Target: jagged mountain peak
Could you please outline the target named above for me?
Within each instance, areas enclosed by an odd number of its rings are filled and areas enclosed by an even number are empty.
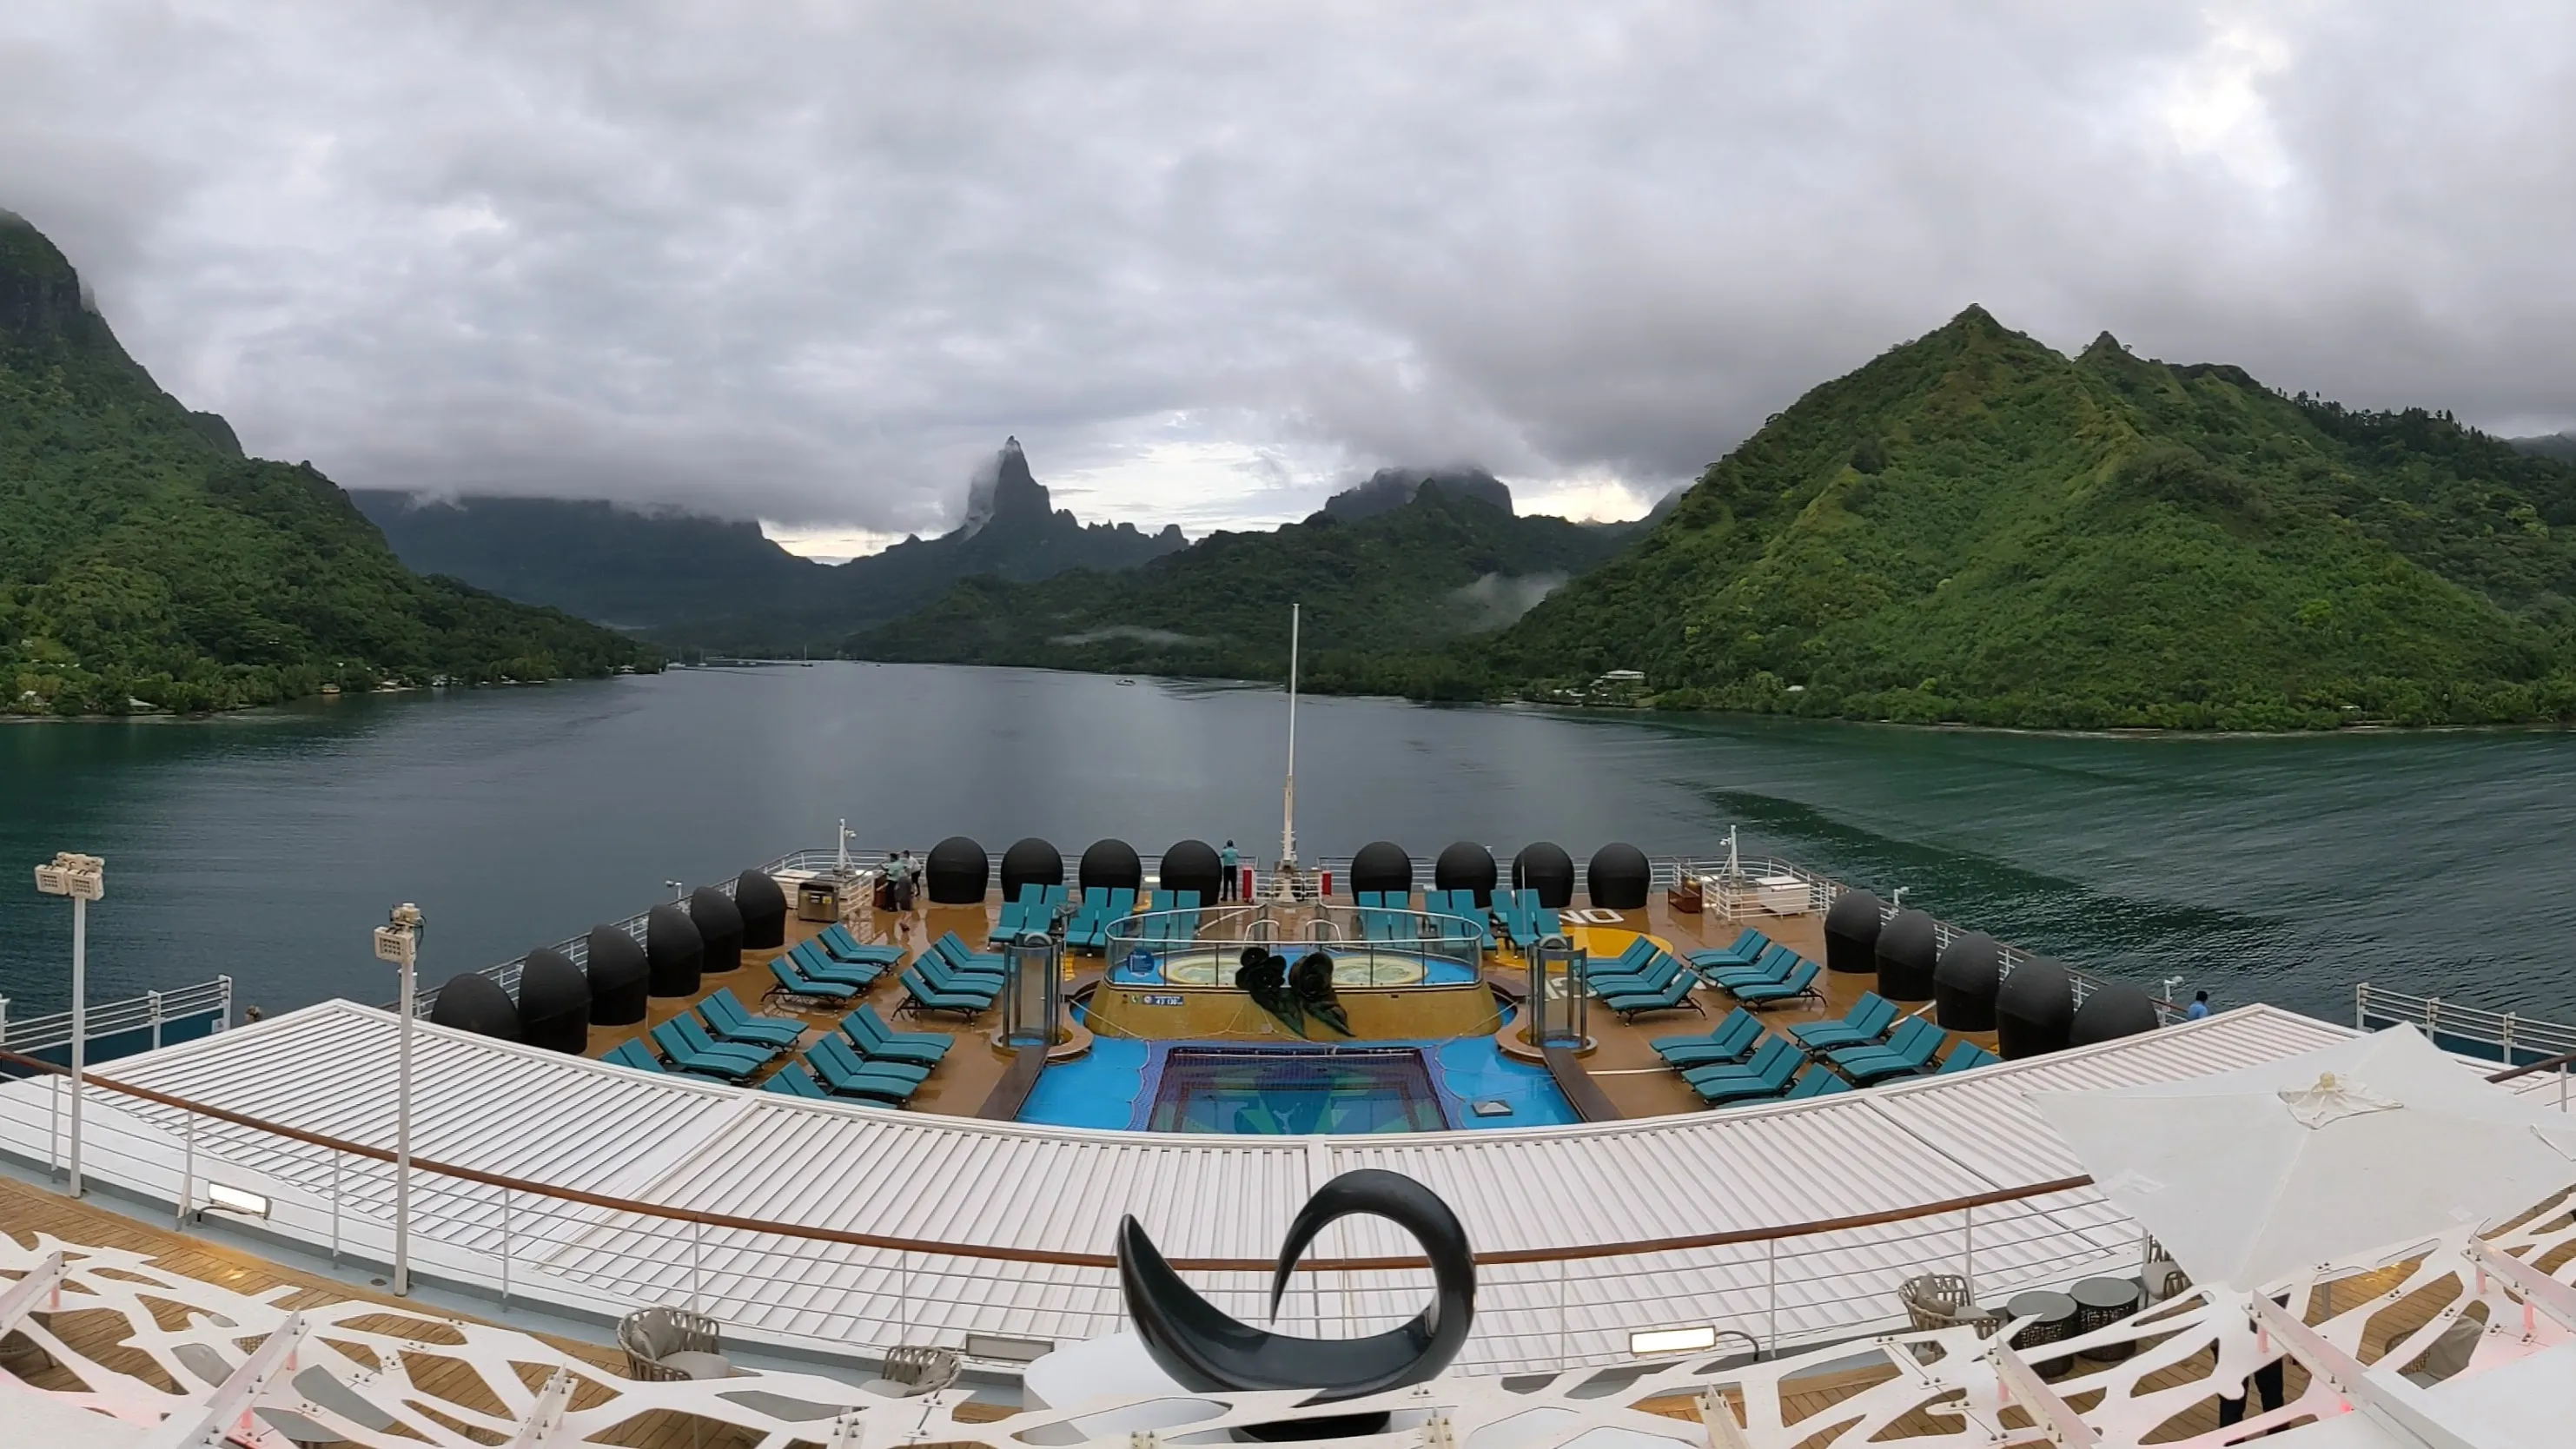
[[[1516,509],[1509,488],[1480,466],[1469,464],[1441,468],[1391,467],[1378,469],[1368,480],[1329,497],[1324,512],[1347,522],[1388,512],[1411,502],[1426,486],[1455,498],[1474,499],[1512,515]]]
[[[1035,479],[1018,438],[1010,435],[996,454],[977,470],[970,483],[966,515],[960,531],[967,536],[974,536],[996,521],[1041,522],[1053,513],[1049,490]]]

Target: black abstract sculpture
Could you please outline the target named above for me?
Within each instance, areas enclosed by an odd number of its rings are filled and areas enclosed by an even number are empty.
[[[1416,1318],[1390,1331],[1355,1339],[1313,1339],[1270,1333],[1233,1320],[1190,1288],[1167,1263],[1133,1215],[1122,1218],[1118,1234],[1119,1273],[1126,1311],[1149,1355],[1162,1370],[1192,1392],[1310,1389],[1309,1406],[1346,1401],[1434,1379],[1448,1366],[1468,1338],[1474,1311],[1474,1260],[1461,1222],[1442,1199],[1411,1177],[1380,1169],[1357,1169],[1328,1180],[1309,1200],[1291,1224],[1277,1261],[1271,1302],[1274,1318],[1297,1260],[1325,1226],[1346,1216],[1364,1214],[1386,1218],[1409,1232],[1424,1249],[1435,1279],[1434,1299]],[[1372,1432],[1384,1426],[1384,1415],[1369,1414],[1283,1422],[1252,1431],[1264,1439],[1288,1439]]]
[[[1288,988],[1285,960],[1257,945],[1246,947],[1241,953],[1234,983],[1260,1007],[1282,1023],[1293,1036],[1304,1039],[1303,1012],[1297,999]]]
[[[1330,955],[1318,948],[1302,958],[1288,971],[1288,984],[1291,994],[1305,1015],[1320,1021],[1344,1037],[1353,1036],[1346,1011],[1339,1001],[1334,981],[1334,964]]]

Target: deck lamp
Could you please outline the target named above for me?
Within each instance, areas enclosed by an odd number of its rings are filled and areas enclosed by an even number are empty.
[[[398,967],[400,979],[397,1084],[397,1157],[395,1183],[395,1230],[392,1290],[397,1296],[408,1295],[408,1271],[411,1075],[417,946],[425,927],[425,918],[417,906],[407,902],[390,910],[387,924],[373,930],[375,957]]]
[[[1637,1357],[1657,1357],[1699,1352],[1714,1348],[1718,1337],[1716,1329],[1709,1325],[1690,1326],[1632,1331],[1628,1334],[1630,1354]]]
[[[103,860],[96,856],[59,851],[52,862],[35,867],[35,881],[41,893],[69,898],[73,904],[73,936],[71,978],[70,1074],[72,1089],[69,1121],[68,1194],[76,1198],[83,1194],[82,1153],[82,1114],[86,1040],[86,912],[89,903],[103,898]]]
[[[200,1219],[205,1211],[222,1211],[265,1220],[271,1215],[272,1203],[267,1196],[224,1184],[209,1182],[206,1188],[206,1203],[197,1210]]]

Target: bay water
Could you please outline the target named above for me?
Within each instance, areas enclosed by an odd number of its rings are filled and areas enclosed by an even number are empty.
[[[1278,852],[1286,708],[1278,689],[1009,670],[841,663],[700,671],[535,687],[342,698],[200,722],[41,723],[0,727],[0,992],[15,1017],[59,1008],[66,999],[70,907],[35,893],[28,868],[67,848],[106,857],[107,897],[90,914],[93,1001],[232,975],[239,1001],[273,1012],[334,995],[381,1002],[394,993],[367,934],[401,900],[425,910],[424,981],[498,961],[668,897],[663,881],[710,882],[798,847],[829,847],[845,817],[861,850],[927,846],[962,832],[995,852],[1031,834],[1071,851],[1114,835],[1149,853],[1194,836],[1266,861]],[[1307,698],[1299,706],[1297,803],[1300,853],[1343,855],[1382,837],[1426,856],[1461,838],[1509,851],[1544,838],[1577,853],[1620,839],[1655,853],[1717,855],[1731,825],[1749,854],[1776,854],[2092,969],[2345,1019],[2356,981],[2575,1021],[2576,735],[2548,732],[2361,733],[2294,737],[2101,737]]]

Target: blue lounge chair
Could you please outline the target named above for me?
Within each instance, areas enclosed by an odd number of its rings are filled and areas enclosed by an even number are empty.
[[[1760,1006],[1803,997],[1821,997],[1814,984],[1821,970],[1813,961],[1802,961],[1785,980],[1772,984],[1752,984],[1729,989],[1738,1001],[1747,1006]]]
[[[1006,977],[978,972],[963,972],[953,969],[942,959],[934,955],[915,962],[915,969],[930,983],[939,989],[957,994],[979,995],[989,999],[997,997]]]
[[[953,931],[944,934],[932,943],[932,951],[958,971],[985,973],[998,977],[1004,973],[1004,959],[999,953],[979,953],[971,951]]]
[[[1792,1076],[1805,1059],[1791,1041],[1774,1037],[1763,1040],[1750,1058],[1743,1062],[1718,1064],[1682,1070],[1683,1078],[1694,1085],[1712,1085],[1764,1076],[1785,1058]],[[1781,1080],[1784,1086],[1788,1079],[1785,1075]]]
[[[746,1079],[768,1063],[771,1053],[742,1047],[717,1045],[700,1032],[694,1041],[686,1028],[694,1022],[692,1017],[678,1016],[652,1028],[649,1035],[670,1066],[683,1072],[735,1081]]]
[[[862,1005],[840,1021],[840,1030],[866,1058],[930,1066],[940,1061],[953,1044],[953,1038],[939,1033],[897,1031],[884,1022],[870,1006]]]
[[[1865,992],[1854,1004],[1853,1008],[1841,1019],[1805,1023],[1790,1027],[1788,1033],[1811,1052],[1817,1052],[1878,1044],[1900,1014],[1897,1005],[1873,992]]]
[[[869,1058],[844,1036],[825,1036],[809,1049],[808,1057],[819,1055],[838,1062],[848,1070],[873,1072],[889,1079],[905,1081],[917,1085],[931,1074],[933,1068],[926,1064]]]
[[[833,923],[810,939],[820,945],[825,952],[837,959],[846,962],[889,965],[902,959],[903,947],[891,944],[861,942],[839,923]]]
[[[915,1014],[932,1011],[958,1014],[969,1020],[979,1016],[993,1005],[993,996],[943,990],[930,982],[917,970],[906,970],[898,979],[906,994],[906,1000],[897,1011]]]
[[[1762,1023],[1750,1012],[1739,1006],[1708,1033],[1658,1039],[1650,1044],[1667,1063],[1679,1070],[1737,1062],[1753,1050],[1763,1035]]]
[[[1603,1005],[1630,1021],[1643,1014],[1686,1008],[1705,1016],[1704,1010],[1691,994],[1699,984],[1696,977],[1687,971],[1677,970],[1671,982],[1660,991],[1619,994],[1603,998]]]
[[[1890,1037],[1886,1045],[1843,1049],[1830,1053],[1827,1059],[1857,1085],[1866,1085],[1896,1077],[1917,1074],[1929,1067],[1946,1036],[1938,1026],[1922,1018],[1908,1018]]]
[[[787,1062],[761,1086],[761,1090],[802,1098],[825,1099],[831,1096],[800,1063]]]
[[[838,1037],[827,1036],[805,1055],[804,1063],[831,1095],[867,1098],[897,1103],[907,1101],[919,1087],[919,1079],[881,1069],[859,1060],[848,1044]]]
[[[1603,997],[1661,992],[1677,980],[1686,980],[1690,987],[1701,985],[1700,980],[1675,958],[1657,952],[1644,969],[1634,972],[1605,973],[1596,977],[1587,973],[1588,986],[1597,995]]]
[[[1958,1043],[1941,1062],[1935,1075],[1946,1075],[2000,1062],[2003,1059],[1973,1042],[1963,1040]]]
[[[630,1039],[602,1056],[600,1060],[634,1069],[660,1074],[664,1074],[664,1068],[649,1046],[640,1039]]]
[[[805,1029],[803,1023],[786,1018],[755,1015],[747,1010],[727,987],[720,989],[699,1003],[697,1009],[701,1021],[717,1040],[760,1047],[785,1047],[794,1045]]]
[[[1791,1084],[1804,1058],[1786,1039],[1772,1038],[1744,1068],[1714,1068],[1686,1073],[1684,1079],[1707,1105],[1715,1106],[1779,1096]]]
[[[818,981],[802,974],[788,957],[771,960],[768,967],[777,983],[765,996],[796,998],[828,1003],[844,1003],[861,995],[860,988],[845,983]]]
[[[812,980],[839,984],[866,990],[888,969],[884,963],[847,961],[834,957],[815,941],[810,939],[791,948],[787,957],[801,974]]]
[[[1702,971],[1701,975],[1711,985],[1730,990],[1739,985],[1770,984],[1786,978],[1802,959],[1794,949],[1779,944],[1769,948],[1750,966]]]
[[[1752,964],[1771,943],[1763,933],[1747,927],[1730,947],[1692,952],[1687,959],[1694,968],[1705,971],[1740,967]]]
[[[1852,1091],[1850,1083],[1843,1077],[1822,1066],[1811,1067],[1783,1096],[1787,1100],[1797,1100]]]

